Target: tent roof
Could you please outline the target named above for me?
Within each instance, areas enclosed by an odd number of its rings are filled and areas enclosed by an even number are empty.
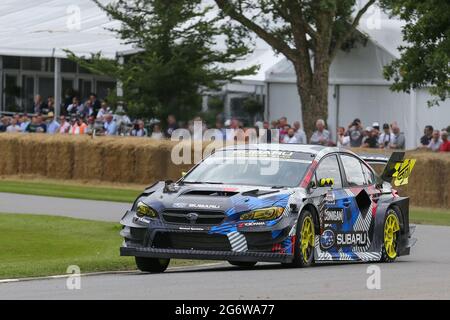
[[[126,45],[112,32],[106,28],[120,27],[120,23],[116,21],[111,21],[105,13],[91,0],[1,0],[0,5],[0,55],[43,57],[67,57],[63,49],[68,49],[80,56],[85,56],[101,51],[104,57],[114,58],[117,53],[128,53],[136,50],[130,45]],[[358,29],[367,34],[375,44],[395,57],[400,56],[397,47],[402,43],[401,22],[388,17],[383,13],[370,11],[363,17]],[[284,59],[283,55],[277,54],[266,44],[261,39],[256,39],[256,50],[246,58],[229,65],[226,68],[244,68],[257,64],[261,66],[255,75],[239,77],[236,80],[261,82],[265,81],[272,68]],[[76,10],[79,10],[80,18],[80,29],[70,27],[70,22]],[[381,23],[377,26],[375,19],[380,19]],[[104,3],[110,2],[112,0],[100,0]],[[205,0],[208,4],[212,0]]]
[[[131,50],[132,46],[122,44],[121,40],[117,39],[114,33],[104,28],[119,27],[118,21],[111,21],[103,11],[91,0],[6,0],[1,0],[0,5],[0,55],[43,57],[67,57],[63,49],[69,49],[77,54],[86,56],[99,51],[106,57],[112,58],[119,52]],[[80,23],[80,29],[72,22],[79,11]]]

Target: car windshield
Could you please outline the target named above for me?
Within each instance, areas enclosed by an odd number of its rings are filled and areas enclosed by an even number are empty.
[[[203,183],[226,184],[251,185],[273,187],[298,187],[312,161],[313,155],[306,153],[283,151],[245,150],[220,151],[202,161],[199,165],[186,175],[182,181],[185,183]]]

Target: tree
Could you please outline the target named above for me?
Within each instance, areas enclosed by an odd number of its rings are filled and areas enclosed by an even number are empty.
[[[432,85],[430,92],[436,97],[428,102],[430,106],[438,103],[449,97],[450,89],[450,2],[446,0],[425,0],[421,1],[409,0],[383,0],[382,5],[394,15],[398,16],[407,23],[403,29],[403,38],[409,45],[399,47],[402,56],[388,65],[385,69],[385,76],[388,80],[393,79],[395,83],[390,87],[396,91],[409,92],[411,88],[415,89]]]
[[[339,49],[349,50],[360,40],[366,39],[356,29],[363,14],[374,4],[376,0],[370,0],[361,8],[355,11],[355,0],[215,0],[223,14],[227,15],[268,43],[274,50],[282,54],[293,64],[297,79],[297,87],[301,102],[304,126],[307,133],[311,134],[314,128],[315,120],[319,118],[327,119],[329,68]]]
[[[241,27],[231,25],[222,16],[211,13],[212,7],[202,5],[201,0],[119,0],[106,5],[97,0],[92,0],[113,19],[121,22],[121,28],[112,30],[127,44],[131,44],[137,49],[135,54],[126,56],[122,65],[118,61],[103,59],[100,52],[89,57],[77,57],[69,52],[69,57],[93,72],[110,76],[119,80],[123,84],[124,99],[135,116],[157,117],[164,120],[168,114],[175,114],[180,120],[187,120],[201,109],[201,89],[216,89],[221,82],[230,80],[239,75],[247,75],[256,72],[256,66],[240,70],[228,70],[226,65],[244,57],[252,51],[246,44],[246,35]]]
[[[243,110],[244,110],[248,113],[252,121],[254,121],[256,116],[259,114],[264,112],[264,107],[263,103],[262,103],[253,97],[247,97],[243,102],[243,106],[242,104]]]

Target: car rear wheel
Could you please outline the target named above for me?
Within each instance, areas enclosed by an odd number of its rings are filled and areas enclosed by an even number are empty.
[[[255,266],[257,262],[238,261],[228,261],[231,265],[240,267],[245,268],[250,268]]]
[[[400,225],[397,210],[394,208],[389,208],[385,220],[384,225],[383,244],[381,261],[386,262],[393,262],[397,258],[398,254],[398,241],[400,230]]]
[[[135,257],[135,260],[137,267],[140,271],[154,273],[161,273],[165,271],[169,265],[170,259],[149,258],[143,257]]]
[[[301,212],[299,219],[297,223],[296,234],[295,246],[294,251],[294,260],[292,265],[296,267],[308,267],[313,264],[314,260],[314,253],[315,231],[314,219],[312,214],[309,210],[305,210]]]

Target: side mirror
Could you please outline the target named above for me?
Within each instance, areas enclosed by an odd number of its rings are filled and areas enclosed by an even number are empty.
[[[319,182],[320,187],[332,187],[334,184],[334,179],[332,178],[321,178]]]

